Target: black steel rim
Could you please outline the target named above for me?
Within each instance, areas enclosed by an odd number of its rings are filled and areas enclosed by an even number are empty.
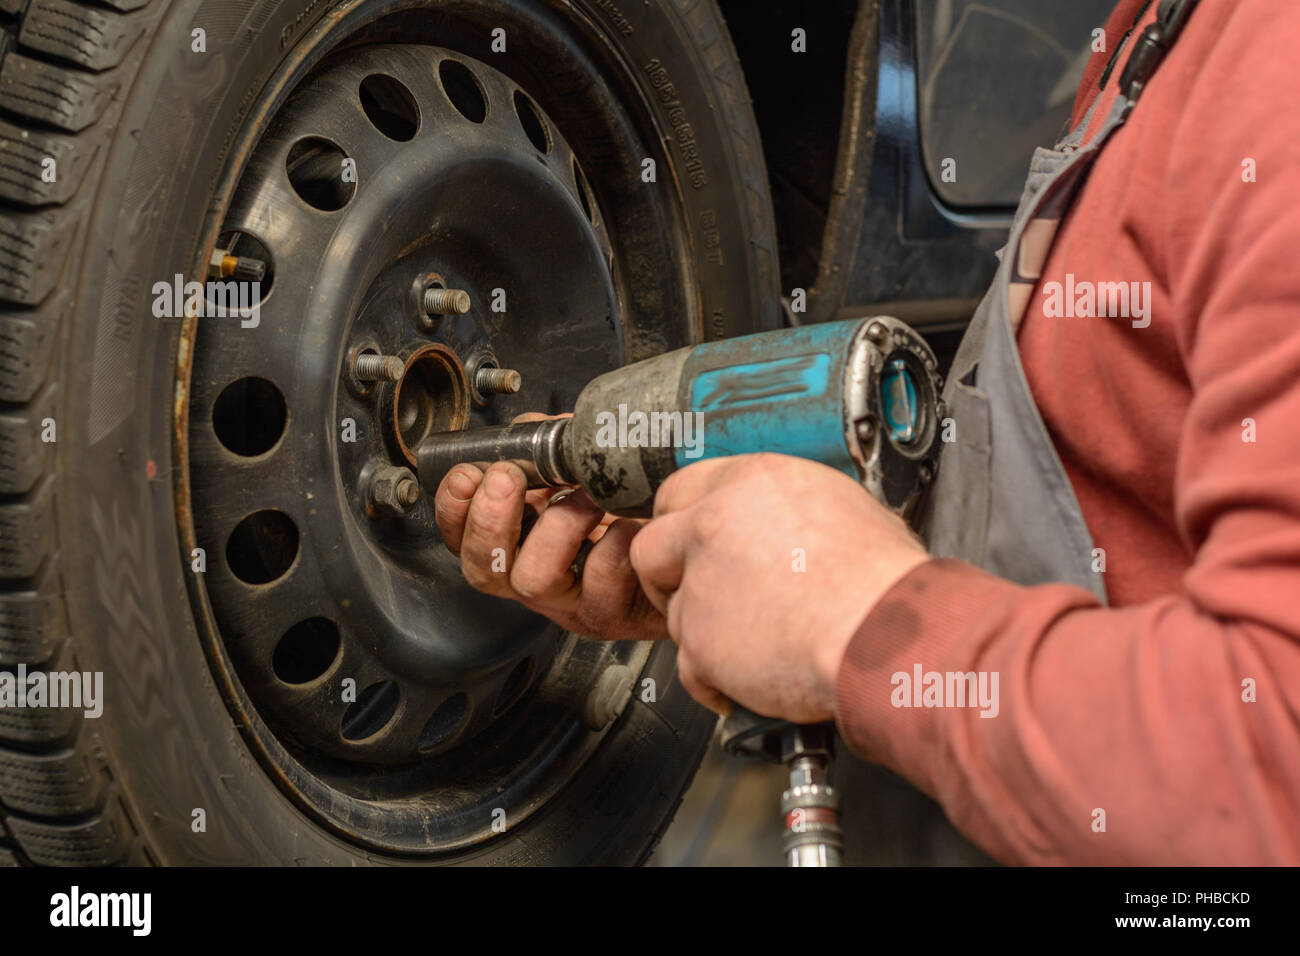
[[[657,156],[655,132],[629,81],[587,91],[607,102],[582,104],[529,74],[537,64],[517,58],[513,78],[456,50],[492,4],[448,4],[416,23],[407,20],[412,3],[358,4],[314,38],[316,45],[287,76],[248,159],[230,178],[230,199],[211,230],[232,252],[264,256],[271,273],[257,328],[242,328],[237,318],[200,319],[181,361],[190,392],[177,428],[183,469],[182,548],[203,547],[212,557],[193,594],[208,650],[246,735],[281,785],[323,824],[357,842],[393,852],[441,853],[483,844],[501,832],[492,811],[506,808],[511,827],[545,804],[593,753],[603,735],[582,722],[583,703],[600,675],[617,663],[639,672],[650,652],[646,646],[596,643],[567,635],[515,606],[470,591],[435,534],[427,501],[403,517],[373,513],[363,482],[374,462],[403,465],[403,388],[435,394],[429,403],[455,421],[500,422],[524,410],[566,411],[585,380],[611,367],[692,340],[700,320],[691,306],[684,238],[673,204],[617,183],[598,196],[584,171],[584,151],[634,181],[640,155]],[[562,51],[576,64],[627,80],[624,69],[587,26],[562,22],[539,4],[515,24],[549,58]],[[417,370],[433,351],[463,389],[478,364],[517,368],[526,384],[518,396],[447,395],[421,386]],[[439,285],[471,291],[472,312],[425,323],[418,304],[424,288]],[[364,350],[399,356],[408,370],[400,383],[359,382],[350,369]],[[344,158],[355,161],[355,184],[331,180]],[[505,313],[490,309],[495,289],[506,291]],[[345,418],[356,422],[357,442],[342,440]],[[344,676],[354,681],[354,702],[339,693]],[[575,120],[596,117],[595,130]]]

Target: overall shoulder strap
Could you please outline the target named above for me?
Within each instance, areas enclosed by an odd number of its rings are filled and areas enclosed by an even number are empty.
[[[1137,101],[1151,77],[1163,61],[1178,38],[1199,0],[1161,0],[1156,22],[1148,26],[1139,37],[1121,75],[1120,92],[1131,104]]]
[[[1133,33],[1146,14],[1154,0],[1146,0],[1137,13],[1128,29],[1119,40],[1101,76],[1097,87],[1099,91],[1105,89],[1115,68]]]

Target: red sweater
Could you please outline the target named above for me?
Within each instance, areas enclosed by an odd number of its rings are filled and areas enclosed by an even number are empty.
[[[1194,864],[1300,863],[1300,265],[1300,127],[1291,103],[1300,85],[1300,4],[1263,0],[1204,0],[1129,120],[1104,150],[1054,244],[1042,281],[1151,281],[1151,325],[1137,329],[1126,319],[1047,317],[1041,285],[1019,331],[1027,378],[1105,561],[1110,608],[1070,585],[1019,587],[957,561],[930,561],[898,583],[862,623],[841,664],[837,690],[840,729],[854,751],[897,770],[940,802],[958,827],[1000,860],[1019,863]],[[892,674],[924,671],[999,673],[998,716],[983,719],[978,708],[896,707]],[[1123,0],[1106,30],[1111,51],[1144,0]],[[1076,113],[1081,118],[1107,55],[1095,54]],[[1116,94],[1118,66],[1095,116],[1102,119]]]

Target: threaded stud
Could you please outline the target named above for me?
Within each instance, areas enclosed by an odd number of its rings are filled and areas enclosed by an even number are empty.
[[[429,315],[458,315],[468,313],[471,308],[471,301],[467,291],[456,289],[428,288],[423,293],[422,304],[425,312]]]
[[[493,394],[511,394],[519,392],[522,386],[522,376],[517,370],[492,367],[480,367],[475,374],[474,381],[475,390],[481,395],[485,396]]]
[[[400,379],[406,366],[400,358],[372,353],[363,353],[355,359],[353,371],[356,378],[361,381],[387,381],[394,382]]]
[[[398,501],[403,505],[408,507],[415,504],[419,500],[420,494],[420,488],[418,482],[413,479],[406,478],[399,481],[396,488],[396,493]]]

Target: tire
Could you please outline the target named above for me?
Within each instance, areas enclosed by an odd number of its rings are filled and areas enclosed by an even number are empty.
[[[228,0],[0,0],[0,490],[0,669],[103,672],[104,714],[96,720],[69,708],[0,709],[0,860],[28,864],[346,864],[428,862],[495,864],[637,863],[645,860],[671,819],[715,724],[675,682],[672,647],[655,647],[640,674],[659,687],[653,704],[635,697],[575,775],[540,809],[475,848],[440,854],[384,853],[313,813],[268,768],[261,720],[241,712],[242,692],[223,678],[196,620],[189,552],[182,547],[177,511],[179,473],[173,417],[180,329],[150,313],[152,283],[198,270],[226,172],[239,163],[238,132],[259,120],[248,113],[271,78],[294,66],[307,37],[327,36],[332,24],[424,15],[419,0],[248,0],[235,15]],[[468,23],[546,23],[627,64],[657,121],[678,136],[664,145],[680,194],[680,218],[691,239],[695,339],[715,338],[775,327],[779,322],[775,235],[762,153],[742,74],[720,13],[708,0],[660,0],[624,5],[578,0],[560,13],[537,0],[438,3],[437,17]],[[678,343],[651,335],[628,347],[631,358]],[[583,161],[594,192],[614,171]],[[484,31],[464,53],[489,58]],[[206,30],[206,53],[192,51],[193,29]],[[565,104],[557,98],[541,104],[561,121]],[[594,156],[600,143],[574,143]],[[54,159],[55,180],[41,176]],[[571,75],[578,88],[595,80]]]

